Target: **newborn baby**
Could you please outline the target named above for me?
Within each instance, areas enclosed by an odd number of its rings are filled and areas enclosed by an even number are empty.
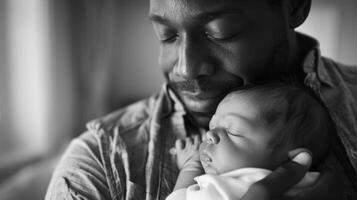
[[[180,172],[173,192],[168,196],[167,200],[186,199],[190,200],[211,199],[240,199],[251,185],[265,177],[273,170],[289,160],[288,152],[298,148],[308,149],[314,157],[310,169],[315,170],[317,165],[325,156],[329,148],[330,141],[329,137],[335,129],[329,116],[321,104],[309,92],[299,88],[281,84],[270,84],[232,92],[220,102],[215,113],[210,122],[208,131],[205,139],[201,144],[200,137],[196,136],[176,141],[175,150],[177,157],[177,162]],[[292,189],[285,194],[290,195],[298,193],[300,188],[312,186],[320,174],[316,172],[308,172],[302,180]],[[296,161],[303,160],[307,153],[303,153],[292,159]]]

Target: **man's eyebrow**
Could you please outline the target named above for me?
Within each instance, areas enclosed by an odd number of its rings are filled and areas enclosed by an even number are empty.
[[[153,14],[155,15],[150,15],[149,18],[150,21],[153,22],[163,25],[168,26],[173,26],[174,24],[175,23],[166,18],[160,15]]]
[[[226,9],[221,11],[217,11],[202,13],[197,15],[197,18],[203,21],[210,21],[217,18],[227,15],[233,15],[231,14],[239,15],[243,12],[235,9]]]
[[[157,23],[165,24],[169,23],[169,20],[168,20],[163,17],[159,15],[150,15],[149,18],[150,21],[159,22]]]
[[[208,22],[225,15],[233,14],[237,14],[238,15],[242,13],[241,11],[235,10],[223,10],[225,11],[221,11],[207,12],[201,13],[193,17],[198,21],[203,22]],[[163,24],[171,24],[170,20],[169,20],[164,17],[160,15],[154,14],[153,14],[149,16],[149,20],[151,20],[151,21]]]

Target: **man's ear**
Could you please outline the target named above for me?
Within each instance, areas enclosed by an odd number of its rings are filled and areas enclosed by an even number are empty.
[[[306,19],[310,11],[311,5],[311,0],[289,0],[287,1],[288,5],[289,22],[289,26],[292,28],[296,28],[302,24]]]

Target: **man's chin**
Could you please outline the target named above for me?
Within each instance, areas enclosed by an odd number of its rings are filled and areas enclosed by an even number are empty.
[[[187,111],[192,118],[195,123],[201,127],[207,129],[208,127],[209,122],[215,111],[220,101],[223,99],[224,95],[219,95],[212,98],[203,99],[197,98],[192,97],[187,95],[182,95],[182,98],[185,105]]]

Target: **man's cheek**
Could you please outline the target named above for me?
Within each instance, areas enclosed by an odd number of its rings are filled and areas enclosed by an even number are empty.
[[[226,64],[229,66],[228,71],[233,74],[240,77],[245,80],[243,81],[246,83],[250,83],[265,72],[267,65],[267,63],[270,63],[271,57],[269,54],[263,54],[259,47],[254,47],[250,46],[252,47],[246,47],[244,51],[237,50],[234,52],[234,56],[230,59],[234,61]]]
[[[216,50],[215,54],[221,63],[220,65],[225,67],[225,70],[231,74],[240,75],[242,71],[245,67],[247,63],[247,60],[250,60],[251,54],[251,46],[247,46],[243,44],[245,43],[239,42],[231,42],[233,43],[226,44],[223,46]]]
[[[166,48],[162,47],[160,52],[159,59],[159,64],[162,70],[165,75],[166,78],[168,78],[168,76],[171,72],[172,74],[173,69],[177,63],[177,59],[175,55],[175,51],[171,48]]]

